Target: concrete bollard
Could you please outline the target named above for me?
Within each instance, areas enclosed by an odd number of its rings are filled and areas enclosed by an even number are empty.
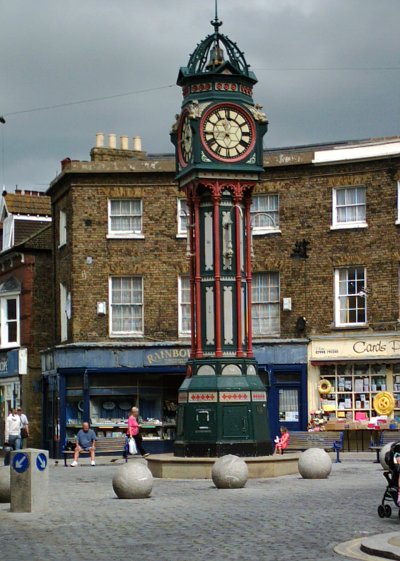
[[[0,503],[10,503],[10,470],[9,466],[0,466]]]
[[[10,469],[11,473],[10,484],[11,505],[10,512],[44,512],[48,510],[48,451],[29,448],[11,452]]]

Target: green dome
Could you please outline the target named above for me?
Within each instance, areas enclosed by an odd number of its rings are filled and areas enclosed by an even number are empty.
[[[254,73],[250,70],[243,53],[238,47],[236,43],[232,41],[225,35],[219,32],[219,28],[223,23],[216,18],[211,23],[214,27],[214,33],[208,36],[201,42],[197,46],[195,50],[190,56],[187,67],[181,68],[178,78],[178,84],[190,77],[211,74],[221,74],[228,69],[232,74],[244,77],[255,83],[257,80]]]

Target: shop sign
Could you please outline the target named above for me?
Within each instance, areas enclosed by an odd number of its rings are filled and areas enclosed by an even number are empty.
[[[11,351],[0,353],[0,378],[4,378],[21,374],[27,374],[27,349],[16,349]],[[20,372],[20,367],[22,364],[22,369]]]
[[[350,360],[383,359],[400,359],[400,337],[393,336],[391,337],[362,337],[355,339],[311,340],[311,350],[310,359],[316,361],[337,361],[346,359]]]
[[[190,352],[188,348],[163,348],[165,349],[150,350],[145,352],[144,361],[144,366],[156,366],[171,365],[184,364],[188,361]]]

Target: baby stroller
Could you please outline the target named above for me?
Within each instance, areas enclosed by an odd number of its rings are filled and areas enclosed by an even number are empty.
[[[392,444],[391,448],[385,455],[385,461],[389,469],[382,472],[387,482],[387,486],[384,493],[381,503],[378,508],[378,514],[381,518],[390,517],[392,513],[392,509],[389,503],[393,502],[395,506],[399,508],[400,504],[398,501],[399,487],[400,465],[400,441]],[[400,518],[400,509],[398,514]]]

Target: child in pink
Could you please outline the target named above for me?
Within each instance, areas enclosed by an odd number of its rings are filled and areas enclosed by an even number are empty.
[[[283,454],[284,449],[286,449],[288,445],[290,437],[290,435],[286,427],[282,426],[280,429],[281,435],[281,437],[276,439],[275,442],[276,442],[275,447],[275,453],[278,454]]]

